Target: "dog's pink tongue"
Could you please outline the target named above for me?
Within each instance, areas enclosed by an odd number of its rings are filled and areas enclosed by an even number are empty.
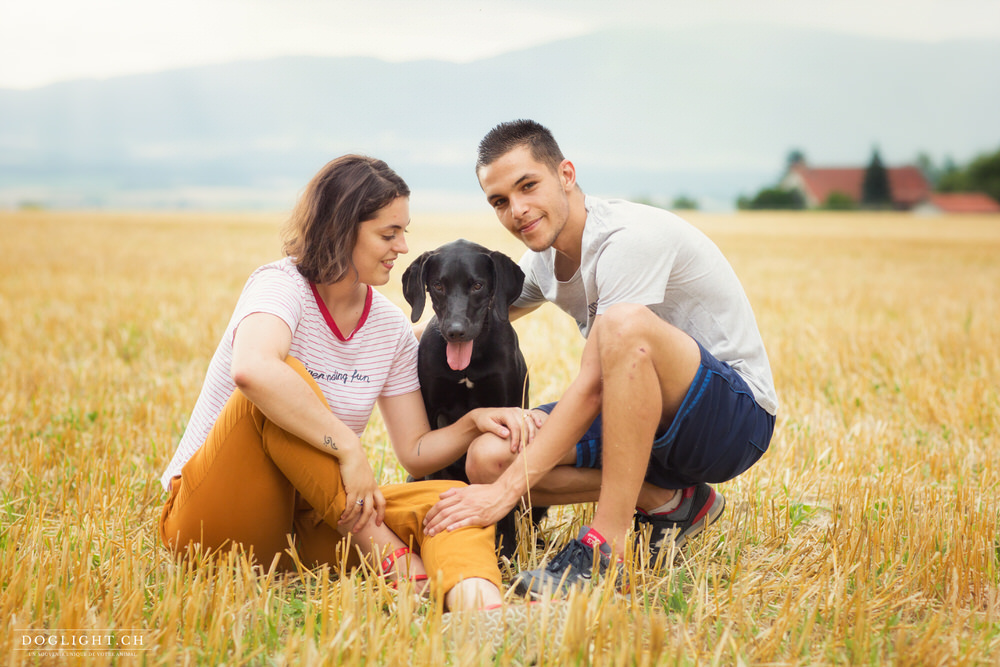
[[[465,369],[470,363],[473,346],[473,340],[466,342],[448,342],[446,349],[447,361],[450,368],[457,371]]]

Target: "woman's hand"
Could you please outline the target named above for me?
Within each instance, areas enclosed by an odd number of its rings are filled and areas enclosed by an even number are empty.
[[[233,381],[242,393],[252,402],[278,427],[301,438],[320,451],[337,458],[346,496],[346,506],[339,520],[341,524],[350,525],[355,533],[374,518],[376,525],[381,525],[385,509],[385,503],[358,437],[331,411],[318,387],[312,387],[286,361],[291,345],[291,331],[283,320],[269,313],[253,313],[242,320],[235,334],[231,370]]]
[[[510,438],[510,449],[513,454],[520,452],[524,447],[533,440],[537,431],[545,420],[544,413],[540,414],[536,411],[524,410],[520,408],[480,408],[470,413],[477,429],[483,433],[492,433],[502,438]]]
[[[341,451],[339,457],[340,470],[346,494],[346,507],[338,522],[342,525],[353,524],[350,532],[356,532],[374,518],[376,526],[381,526],[384,517],[386,501],[378,486],[364,450],[359,444]]]

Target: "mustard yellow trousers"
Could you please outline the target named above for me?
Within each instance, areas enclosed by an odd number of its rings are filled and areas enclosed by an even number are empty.
[[[257,562],[267,568],[277,559],[278,568],[289,570],[295,566],[289,552],[292,543],[302,563],[311,568],[326,563],[337,569],[343,561],[350,566],[359,563],[356,553],[344,553],[347,541],[335,528],[345,507],[346,496],[337,459],[273,424],[238,390],[234,391],[205,442],[174,478],[160,520],[160,537],[167,548],[181,554],[198,544],[203,551],[217,551],[238,544],[252,553]],[[432,583],[440,582],[442,595],[463,579],[479,577],[500,585],[500,575],[494,550],[494,528],[468,527],[427,537],[422,530],[422,520],[444,490],[462,483],[446,481],[429,481],[380,487],[387,503],[383,522],[421,557]],[[322,399],[322,391],[299,361],[290,357],[286,360]]]

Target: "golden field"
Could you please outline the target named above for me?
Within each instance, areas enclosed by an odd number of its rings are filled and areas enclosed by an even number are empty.
[[[991,664],[1000,659],[1000,339],[1000,219],[870,214],[750,214],[690,216],[728,255],[750,296],[770,355],[781,405],[774,441],[759,465],[723,487],[728,510],[706,535],[690,544],[671,568],[633,571],[639,582],[627,596],[603,589],[573,598],[565,633],[544,639],[539,664],[802,664]],[[506,646],[495,654],[476,643],[449,649],[439,634],[441,619],[434,607],[358,574],[337,578],[324,571],[287,576],[259,575],[235,552],[217,562],[175,563],[158,543],[156,524],[164,495],[158,481],[197,397],[204,373],[246,277],[258,265],[279,258],[279,215],[0,212],[0,658],[10,664],[519,664],[526,657]],[[549,305],[516,324],[530,369],[533,403],[554,400],[572,377],[583,342],[569,319]],[[40,655],[23,648],[24,631],[45,629],[142,630],[144,645],[132,654]],[[461,235],[519,257],[520,247],[488,213],[473,216],[413,216],[408,258]],[[386,483],[404,478],[377,418],[364,438],[375,468]],[[587,518],[586,506],[553,513],[544,531],[550,553]],[[403,261],[385,292],[406,310],[399,284]],[[522,552],[513,568],[534,567],[543,554]]]

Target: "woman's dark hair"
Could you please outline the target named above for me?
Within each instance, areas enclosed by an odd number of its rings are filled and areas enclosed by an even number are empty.
[[[378,211],[399,197],[407,197],[411,194],[408,186],[384,161],[357,155],[346,155],[330,161],[311,180],[293,210],[282,232],[283,252],[293,259],[300,273],[312,283],[328,284],[343,279],[353,268],[352,256],[360,223],[375,218]]]
[[[521,146],[529,146],[533,159],[546,165],[553,171],[557,171],[564,157],[553,135],[547,128],[532,120],[521,119],[502,123],[493,128],[482,140],[479,145],[476,167],[477,175],[481,168],[485,167],[512,150]]]

